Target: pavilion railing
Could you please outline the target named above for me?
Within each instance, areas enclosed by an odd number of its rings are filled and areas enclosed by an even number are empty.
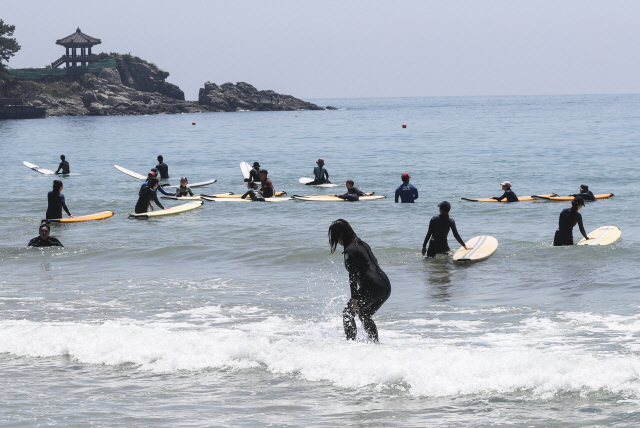
[[[98,73],[102,69],[109,68],[111,69],[116,68],[116,62],[115,58],[107,58],[105,59],[93,62],[84,67],[81,66],[57,69],[53,68],[41,68],[19,69],[8,69],[8,71],[16,80],[37,80],[52,76],[71,75],[78,75],[88,73]]]

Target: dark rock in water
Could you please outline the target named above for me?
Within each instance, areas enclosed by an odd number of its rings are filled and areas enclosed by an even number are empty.
[[[323,108],[311,103],[303,101],[289,95],[279,94],[271,90],[259,91],[253,86],[244,82],[238,82],[235,86],[231,83],[226,83],[219,86],[214,83],[206,82],[204,88],[200,88],[198,104],[212,108],[215,111],[222,111],[226,112],[237,111],[283,111],[306,110],[323,110]]]
[[[338,110],[338,108],[331,106],[326,106],[325,109],[328,110]]]

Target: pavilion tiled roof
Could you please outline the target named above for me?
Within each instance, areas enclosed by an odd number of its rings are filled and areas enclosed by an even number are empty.
[[[64,38],[57,40],[55,44],[61,45],[67,47],[85,47],[94,45],[101,44],[101,40],[87,35],[81,32],[80,28],[77,28],[76,32]]]

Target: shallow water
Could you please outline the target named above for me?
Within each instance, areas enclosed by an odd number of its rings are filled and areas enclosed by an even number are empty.
[[[635,192],[640,122],[640,95],[604,96],[484,97],[315,100],[342,110],[314,112],[250,112],[138,117],[70,118],[0,122],[0,146],[9,190],[0,204],[0,371],[0,424],[8,426],[202,426],[534,426],[631,426],[640,418],[640,365],[638,283],[639,226]],[[298,185],[298,178],[311,175],[317,157],[324,157],[334,183],[352,178],[361,189],[389,196],[385,200],[354,203],[286,202],[275,204],[209,203],[189,213],[147,220],[130,220],[140,182],[112,168],[114,163],[143,174],[156,164],[156,155],[163,154],[173,179],[185,174],[193,182],[217,177],[218,182],[195,193],[243,192],[239,162],[260,160],[278,189],[291,194],[328,194],[343,189],[316,189]],[[356,344],[344,341],[340,314],[348,296],[348,284],[340,253],[329,254],[326,231],[336,218],[347,218],[361,238],[369,243],[392,283],[392,295],[376,316],[381,344],[370,343],[361,333]],[[459,198],[499,196],[502,180],[511,180],[516,194],[574,193],[583,181],[596,193],[615,193],[615,198],[587,204],[582,213],[587,231],[609,223],[622,229],[622,239],[609,247],[551,247],[551,243],[563,203],[527,202],[506,205],[465,202]],[[419,252],[430,217],[437,214],[437,202],[447,199],[463,240],[483,233],[497,237],[500,248],[488,261],[459,267],[447,259],[423,260]],[[72,215],[111,210],[116,214],[108,220],[53,226],[52,233],[65,244],[65,249],[25,249],[46,209],[46,196],[53,178],[25,169],[22,160],[55,170],[60,153],[65,153],[75,175],[63,178],[65,195]],[[402,172],[409,172],[421,195],[416,205],[393,204],[393,194]]]

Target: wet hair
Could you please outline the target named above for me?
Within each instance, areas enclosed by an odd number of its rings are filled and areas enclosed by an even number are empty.
[[[257,189],[257,187],[258,187],[256,183],[252,181],[250,181],[247,183],[249,187],[253,189]]]
[[[259,174],[265,173],[264,174],[268,175],[268,171],[265,169],[261,169],[259,170]]]
[[[585,204],[584,200],[581,196],[577,196],[573,198],[571,210],[572,212],[576,212],[577,211],[579,206],[584,206]]]
[[[60,154],[60,158],[63,162],[65,160],[65,156],[63,153],[61,156]]]
[[[155,177],[150,180],[149,181],[149,187],[152,188],[157,184],[159,183],[159,180]]]
[[[349,185],[354,186],[354,181],[352,180],[348,180],[347,179],[346,184],[351,184]]]
[[[438,205],[439,208],[441,213],[441,216],[445,217],[447,220],[449,217],[449,212],[451,208],[451,206],[449,202],[448,201],[444,201],[439,204]]]
[[[163,157],[162,155],[158,155],[157,160],[162,163],[163,161]]]
[[[54,180],[53,183],[53,190],[56,191],[60,191],[60,189],[63,185],[62,181],[58,180]]]
[[[348,222],[343,219],[338,219],[331,224],[328,231],[329,244],[331,249],[332,255],[335,251],[340,239],[342,239],[344,248],[346,247],[351,243],[359,239]]]
[[[48,220],[42,220],[40,225],[39,226],[38,230],[42,229],[43,227],[50,231],[51,228],[50,228]]]

